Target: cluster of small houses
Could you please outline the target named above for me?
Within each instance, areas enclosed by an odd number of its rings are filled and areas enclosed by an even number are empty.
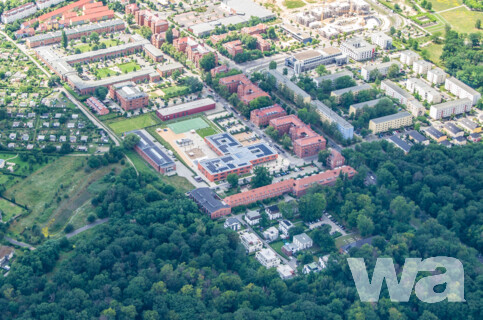
[[[264,248],[262,240],[254,233],[247,230],[238,231],[241,229],[241,223],[236,217],[228,217],[224,223],[224,227],[239,232],[241,244],[245,247],[247,253],[251,254],[255,253],[255,257],[265,268],[276,268],[281,278],[286,279],[292,278],[297,272],[288,264],[283,264],[280,258],[272,248]],[[289,239],[289,230],[294,227],[293,223],[286,219],[283,219],[277,206],[275,205],[265,209],[270,220],[280,219],[278,228],[272,226],[263,231],[263,236],[267,243],[272,242],[280,238],[285,239]],[[293,242],[285,244],[281,249],[284,254],[291,257],[297,252],[311,248],[313,245],[313,241],[305,232],[297,235],[293,236]],[[317,272],[325,268],[329,255],[319,258],[318,263],[315,262],[304,265],[303,269],[303,273]],[[245,214],[244,219],[248,225],[253,226],[259,224],[261,219],[260,213],[256,211],[250,211]]]

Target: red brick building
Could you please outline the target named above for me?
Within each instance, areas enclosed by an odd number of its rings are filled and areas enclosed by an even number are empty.
[[[332,169],[343,166],[345,163],[345,159],[341,154],[340,152],[332,148],[330,150],[331,152],[329,156],[328,155],[327,160],[326,162],[328,167],[329,167]]]
[[[149,10],[139,10],[135,12],[135,19],[136,23],[140,26],[145,26],[150,28],[153,34],[155,34],[167,31],[169,26],[167,21],[158,16],[158,14],[153,12]]]
[[[270,42],[264,39],[263,38],[261,35],[257,34],[253,36],[257,39],[257,49],[258,49],[263,52],[268,51],[270,51],[271,47],[271,46]]]
[[[136,12],[140,10],[137,4],[136,3],[132,3],[125,6],[125,12],[126,14],[130,14],[135,15]]]
[[[245,104],[249,104],[253,100],[259,97],[265,96],[269,98],[269,95],[257,86],[252,83],[244,74],[239,74],[219,79],[219,84],[227,87],[230,93],[237,93],[239,99]]]
[[[86,104],[94,111],[98,114],[101,115],[105,115],[109,113],[109,109],[99,100],[95,97],[91,97],[86,100]]]
[[[209,98],[202,99],[193,101],[187,103],[181,104],[166,108],[163,108],[156,111],[156,115],[163,121],[166,121],[171,119],[175,119],[187,116],[205,111],[215,109],[216,105],[215,101]]]
[[[288,134],[293,142],[293,150],[296,155],[301,158],[304,158],[317,155],[319,151],[325,149],[326,145],[326,140],[311,129],[310,126],[305,124],[295,115],[288,115],[290,116],[279,117],[269,121],[270,126],[274,127],[278,131],[280,135]]]
[[[345,166],[333,170],[329,170],[318,174],[296,180],[295,179],[291,179],[274,183],[270,185],[254,189],[224,198],[224,202],[228,204],[231,208],[242,205],[247,205],[259,201],[279,196],[286,193],[291,193],[298,197],[304,195],[308,189],[315,185],[334,185],[341,173],[347,175],[350,179],[357,173],[351,166]]]
[[[199,68],[199,62],[203,56],[208,54],[211,52],[195,40],[190,37],[183,37],[173,40],[173,45],[177,51],[183,52],[187,55],[187,59],[191,61]],[[214,54],[216,63],[218,62],[216,53]]]
[[[228,66],[224,65],[223,65],[216,67],[211,70],[210,72],[213,78],[214,77],[220,73],[225,73],[229,71],[229,70]]]
[[[138,109],[147,106],[149,102],[149,96],[144,92],[140,91],[133,82],[122,82],[124,83],[115,84],[111,86],[109,91],[112,99],[119,103],[122,108],[127,111]]]
[[[278,118],[287,115],[286,111],[279,105],[278,104],[274,104],[274,105],[259,109],[252,110],[250,116],[250,121],[259,127],[265,126],[268,125],[270,120]]]
[[[267,29],[267,26],[264,24],[258,24],[258,25],[250,27],[245,27],[241,29],[241,34],[253,35],[258,34],[266,33]]]
[[[239,54],[243,53],[243,50],[242,43],[240,40],[237,40],[229,42],[223,44],[222,46],[227,50],[228,54],[234,57]]]
[[[219,42],[224,40],[229,34],[227,33],[223,33],[225,34],[215,35],[211,35],[210,37],[211,43],[212,41],[213,45],[215,45]]]

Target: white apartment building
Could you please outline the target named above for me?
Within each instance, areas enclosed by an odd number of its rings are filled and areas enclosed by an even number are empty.
[[[260,251],[256,252],[255,257],[262,265],[268,269],[269,268],[275,267],[279,266],[281,261],[274,252],[273,250],[269,249],[261,249]]]
[[[419,55],[413,51],[409,50],[404,50],[406,51],[402,51],[400,55],[400,59],[401,63],[406,64],[404,65],[412,66],[415,61],[419,60]]]
[[[303,234],[295,235],[293,238],[293,244],[297,246],[298,248],[298,250],[302,250],[307,249],[313,246],[313,240],[305,233],[301,233]]]
[[[386,79],[381,82],[381,90],[384,91],[387,96],[397,99],[401,105],[402,104],[407,105],[410,100],[414,99],[414,97],[391,80]]]
[[[274,241],[278,238],[279,234],[279,232],[276,228],[272,226],[264,231],[263,234],[264,238],[269,241]]]
[[[431,83],[437,85],[444,83],[447,76],[446,72],[445,72],[440,68],[436,68],[428,70],[427,76],[427,80]]]
[[[392,48],[392,37],[389,36],[382,32],[377,32],[379,33],[373,33],[371,36],[371,40],[373,44],[378,46],[385,50],[388,49]]]
[[[417,74],[422,74],[424,75],[432,68],[433,64],[427,61],[423,60],[418,60],[413,63],[413,71]]]
[[[281,232],[286,236],[290,235],[289,234],[289,230],[294,226],[289,220],[284,219],[279,222],[279,228],[280,232]]]
[[[460,99],[443,103],[436,105],[431,106],[430,111],[430,118],[437,120],[443,118],[450,117],[451,115],[455,115],[468,112],[471,110],[472,104],[471,100],[467,98],[463,98],[465,99]]]
[[[65,1],[66,0],[38,0],[36,3],[37,6],[39,10],[53,6]]]
[[[264,247],[260,239],[253,233],[247,232],[245,232],[240,235],[240,240],[242,244],[246,249],[249,254],[260,250]]]
[[[421,102],[414,98],[412,100],[408,101],[407,107],[407,111],[408,111],[415,117],[421,116],[425,114],[426,109],[422,104]]]
[[[343,53],[349,57],[357,61],[362,61],[372,59],[374,55],[375,49],[375,45],[373,45],[361,38],[356,37],[345,41],[341,44],[340,48]]]
[[[453,77],[445,79],[445,89],[449,91],[461,99],[467,98],[471,100],[472,101],[472,105],[476,105],[481,97],[481,94],[461,81]]]
[[[408,126],[412,124],[412,116],[408,111],[403,111],[398,113],[378,118],[371,119],[369,123],[369,129],[375,134],[382,132],[385,132],[390,130]]]
[[[30,3],[27,3],[7,11],[2,14],[1,19],[2,23],[6,24],[15,22],[17,20],[22,19],[34,14],[37,10],[37,6],[32,2],[28,2]]]
[[[422,80],[418,78],[409,78],[406,83],[406,88],[412,93],[417,92],[423,100],[425,100],[429,103],[441,103],[442,97],[440,93]]]
[[[393,65],[397,65],[400,71],[402,67],[402,66],[399,62],[395,61],[390,61],[388,62],[382,63],[369,65],[369,64],[362,67],[361,68],[361,75],[364,80],[367,81],[371,80],[370,78],[371,72],[375,71],[373,70],[378,70],[380,75],[385,76],[387,75],[389,68]]]

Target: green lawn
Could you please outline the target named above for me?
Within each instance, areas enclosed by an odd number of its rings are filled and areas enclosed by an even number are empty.
[[[160,121],[153,113],[144,114],[139,116],[126,119],[122,119],[122,120],[109,123],[108,124],[115,133],[118,134],[138,129],[140,129],[160,123]]]
[[[434,10],[436,12],[459,6],[463,3],[462,2],[461,0],[431,0],[432,6],[432,10]]]
[[[195,130],[203,129],[204,128],[208,128],[210,125],[201,117],[196,117],[191,119],[190,119],[172,123],[168,124],[168,126],[173,132],[177,134],[187,132],[194,129]]]
[[[270,243],[270,246],[279,254],[284,257],[288,259],[288,257],[283,253],[281,249],[284,245],[284,241],[283,240],[280,240]]]
[[[92,51],[93,49],[94,44],[86,43],[82,43],[84,44],[80,44],[73,47],[76,49],[79,49],[82,53]],[[108,39],[106,40],[101,40],[100,43],[104,43],[105,44],[107,48],[118,45],[116,41],[117,40]],[[122,40],[121,42],[120,40],[119,45],[123,44]]]
[[[186,86],[174,86],[170,87],[161,89],[163,91],[164,95],[163,97],[166,99],[168,99],[182,95],[185,95],[189,93],[189,88]]]
[[[299,0],[285,0],[283,5],[289,9],[293,9],[300,8],[305,6],[305,3],[303,1]]]
[[[125,63],[116,65],[118,66],[122,73],[129,73],[135,71],[140,70],[140,67],[136,62],[133,61]],[[118,73],[109,68],[105,68],[97,69],[96,76],[102,79],[108,77],[117,75]]]
[[[196,131],[201,138],[212,135],[217,133],[217,131],[211,127],[206,127],[208,128],[204,128],[196,130]]]
[[[462,7],[456,9],[444,12],[438,15],[444,18],[452,27],[456,31],[466,33],[479,32],[475,27],[476,20],[483,20],[483,12],[471,11],[465,8],[466,7]]]
[[[15,216],[24,212],[24,209],[4,199],[0,198],[0,210],[2,213],[2,221],[5,223]]]
[[[122,64],[119,64],[117,65],[121,70],[123,73],[127,73],[132,72],[136,70],[140,70],[140,66],[135,62],[133,61]]]
[[[431,44],[420,49],[427,51],[429,55],[428,56],[429,60],[438,65],[440,65],[440,57],[442,53],[443,47],[443,45],[441,44],[437,44],[431,43]]]

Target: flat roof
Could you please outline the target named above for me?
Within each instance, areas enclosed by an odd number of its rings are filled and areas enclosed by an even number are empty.
[[[154,141],[156,140],[148,133],[144,130],[136,130],[129,132],[139,136],[140,140],[136,146],[144,152],[152,161],[161,167],[165,167],[174,165],[174,161],[162,150],[163,147],[159,143]]]
[[[465,99],[460,99],[449,101],[435,105],[433,105],[430,107],[438,110],[440,109],[453,108],[454,106],[458,106],[462,104],[472,104],[471,100],[468,98],[463,98]]]
[[[380,98],[376,99],[368,101],[355,104],[351,105],[350,108],[352,108],[357,109],[355,110],[361,109],[367,106],[370,107],[374,106],[380,102],[378,101],[384,100],[382,99],[387,99],[390,101],[388,98]]]
[[[459,128],[454,124],[450,122],[449,122],[445,124],[444,128],[448,131],[449,131],[453,134],[457,134],[461,132],[463,132],[463,130]]]
[[[171,107],[158,109],[158,113],[163,116],[168,116],[177,113],[185,111],[187,111],[212,104],[215,104],[215,101],[210,98],[205,98],[177,105]]]
[[[183,68],[183,66],[182,64],[178,62],[173,62],[175,63],[171,63],[164,65],[158,65],[157,70],[162,72],[163,71],[170,71],[176,69]]]
[[[258,17],[263,20],[269,19],[275,17],[275,14],[256,3],[250,0],[242,0],[244,1],[236,0],[223,0],[222,3],[232,9],[235,10],[238,15],[244,15],[248,17],[253,16]]]
[[[425,137],[417,131],[415,130],[413,130],[409,132],[408,135],[410,137],[419,143],[421,143],[428,140],[427,139],[426,137]]]
[[[431,127],[425,129],[425,131],[428,135],[429,134],[438,139],[439,138],[443,137],[445,135],[442,132],[431,126]]]
[[[298,60],[304,60],[316,57],[318,57],[324,55],[320,52],[316,50],[309,50],[307,51],[306,51],[294,54],[293,57]]]
[[[472,88],[463,82],[459,80],[454,77],[449,77],[451,78],[446,79],[446,81],[452,82],[459,87],[469,93],[475,95],[479,94],[476,90]]]
[[[395,135],[392,136],[387,139],[387,140],[394,144],[405,152],[409,152],[411,148],[411,146],[406,142],[397,136]]]
[[[373,119],[370,120],[375,123],[377,123],[376,124],[403,118],[408,117],[412,117],[412,116],[409,112],[405,111],[402,111],[394,114],[381,117]]]
[[[332,95],[339,96],[343,95],[344,93],[351,92],[357,92],[367,90],[373,89],[371,88],[373,87],[369,84],[361,84],[363,85],[359,85],[342,89],[336,90],[331,93]]]
[[[412,95],[400,87],[395,83],[392,81],[388,79],[386,79],[381,82],[382,83],[383,83],[389,87],[400,95],[408,99],[410,99],[414,98]]]
[[[196,203],[201,206],[210,213],[216,212],[217,210],[225,208],[229,208],[229,205],[222,201],[213,190],[207,187],[202,187],[190,191],[189,194],[194,198]],[[231,218],[235,220],[239,223],[237,219]]]
[[[322,82],[326,80],[330,80],[333,81],[341,77],[345,76],[349,76],[352,78],[353,78],[353,74],[352,72],[348,70],[345,70],[340,72],[322,76],[314,79],[318,82]]]
[[[459,120],[460,124],[472,130],[478,128],[478,125],[474,122],[470,120],[467,118],[463,118]]]

